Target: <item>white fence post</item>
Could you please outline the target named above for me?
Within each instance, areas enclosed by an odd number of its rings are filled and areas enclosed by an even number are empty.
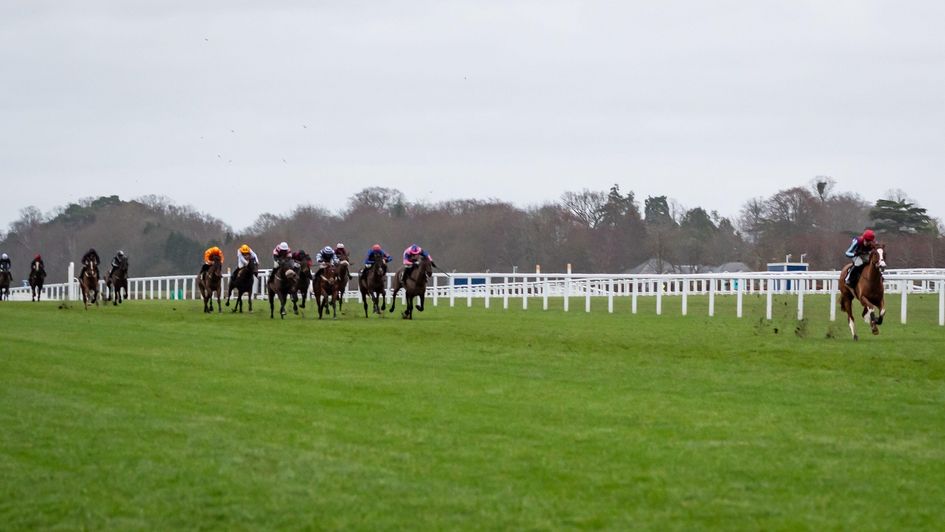
[[[806,289],[806,279],[797,279],[798,295],[798,299],[797,320],[803,320],[804,316],[804,297]]]
[[[527,276],[522,276],[522,310],[528,310],[528,287]]]
[[[438,281],[439,275],[435,274],[432,279],[433,283],[433,293],[432,298],[434,307],[438,306],[438,294],[439,296]]]
[[[709,287],[709,304],[708,315],[713,318],[715,311],[715,297],[716,283],[716,279],[708,279]]]
[[[772,320],[773,294],[773,280],[769,278],[765,280],[766,298],[766,318],[768,321]]]
[[[507,276],[503,278],[503,309],[506,310],[508,309],[509,287],[509,279]]]
[[[491,285],[490,281],[492,276],[486,275],[484,284],[485,292],[484,308],[489,309],[490,307]]]
[[[631,301],[631,306],[632,314],[637,314],[638,308],[638,294],[640,285],[638,280],[640,279],[634,278],[632,282],[632,286]]]
[[[449,305],[452,309],[455,305],[455,283],[454,281],[455,277],[451,276],[449,283]]]
[[[563,304],[563,310],[568,313],[569,309],[569,300],[571,293],[571,280],[570,275],[565,278],[565,290]]]
[[[655,286],[656,290],[656,314],[661,316],[662,312],[662,299],[663,285],[662,281],[657,281]]]
[[[737,287],[737,317],[740,318],[743,316],[743,302],[744,284],[744,280],[740,279],[736,279]]]
[[[591,295],[592,279],[585,279],[585,312],[590,312],[591,308]]]
[[[549,285],[549,281],[546,273],[542,283],[543,310],[548,310]],[[536,278],[536,285],[537,283],[537,276]]]
[[[608,313],[613,313],[613,308],[614,286],[614,279],[611,277],[608,281]]]
[[[829,318],[831,322],[836,321],[836,310],[838,298],[839,286],[839,281],[833,278],[830,282],[829,298],[830,296],[829,305],[830,309],[829,314]]]
[[[67,274],[68,292],[68,298],[71,302],[76,299],[75,280],[75,267],[74,262],[70,262],[69,265]]]
[[[683,316],[686,316],[688,312],[688,300],[689,286],[690,282],[689,279],[682,279],[682,306],[681,311]]]
[[[945,280],[938,282],[939,288],[939,326],[945,326]]]
[[[901,311],[900,318],[901,324],[906,324],[907,320],[907,284],[909,281],[904,280],[900,282],[901,294]]]

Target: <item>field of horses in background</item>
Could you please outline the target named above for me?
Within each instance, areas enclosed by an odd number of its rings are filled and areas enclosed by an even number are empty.
[[[681,315],[688,315],[689,296],[704,296],[708,301],[708,316],[716,315],[716,296],[734,296],[736,317],[743,317],[743,298],[750,295],[761,296],[766,299],[765,319],[771,320],[773,296],[791,295],[796,299],[798,321],[807,317],[810,298],[822,296],[816,307],[830,322],[836,319],[840,289],[840,272],[748,272],[692,274],[594,274],[463,272],[432,273],[423,295],[435,307],[445,302],[451,307],[463,302],[469,307],[477,300],[487,308],[497,306],[506,309],[515,304],[526,310],[532,307],[549,308],[549,300],[559,299],[563,310],[568,313],[575,302],[586,312],[599,311],[637,313],[639,298],[655,299],[655,312],[663,315],[666,297],[678,304]],[[886,297],[895,296],[899,299],[900,323],[907,323],[909,295],[936,294],[938,298],[938,325],[945,326],[945,269],[890,269],[882,276]],[[128,300],[200,300],[201,296],[196,277],[192,274],[127,279]],[[44,288],[47,300],[80,301],[78,282],[47,284]],[[358,273],[354,271],[344,290],[337,293],[339,300],[361,301]],[[252,298],[268,299],[267,278],[270,270],[260,270],[251,290]],[[30,300],[30,289],[25,286],[10,289],[10,300]],[[393,272],[383,276],[383,296],[388,300],[395,283]],[[230,275],[222,275],[223,292],[229,288]],[[68,277],[74,279],[74,265],[70,265]],[[403,305],[407,303],[402,290],[399,297]]]

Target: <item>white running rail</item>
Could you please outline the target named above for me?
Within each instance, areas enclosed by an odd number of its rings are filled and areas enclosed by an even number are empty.
[[[585,313],[606,299],[607,312],[614,312],[614,299],[630,299],[630,311],[635,314],[638,309],[637,298],[655,298],[656,314],[662,314],[664,297],[678,297],[682,315],[688,314],[688,298],[693,295],[708,296],[708,315],[715,315],[715,296],[736,296],[736,316],[743,316],[743,300],[746,295],[764,295],[766,299],[766,319],[772,318],[772,299],[774,295],[794,295],[797,299],[797,317],[802,320],[805,315],[805,295],[829,295],[835,302],[839,287],[839,271],[819,271],[815,272],[763,272],[637,275],[624,274],[496,273],[489,272],[435,273],[427,288],[426,296],[436,307],[442,298],[452,307],[463,300],[471,307],[473,299],[482,300],[486,309],[494,304],[506,309],[514,303],[525,309],[540,302],[543,309],[549,309],[549,299],[562,299],[563,311],[569,311],[572,303],[583,300]],[[900,296],[900,322],[907,323],[908,294],[938,295],[939,326],[945,326],[945,269],[901,269],[885,271],[885,292]],[[180,275],[132,278],[128,280],[128,300],[175,300],[198,299],[196,275]],[[73,282],[45,284],[43,299],[58,300],[79,300],[81,296],[74,274],[74,265],[70,264],[68,276]],[[260,270],[253,294],[258,300],[267,298],[265,282],[269,270]],[[361,301],[357,286],[357,272],[344,295],[346,302]],[[29,301],[31,297],[29,287],[11,288],[11,300]],[[836,320],[837,304],[829,304],[829,320]],[[229,275],[223,275],[224,293],[229,284]],[[388,295],[394,273],[387,277]]]

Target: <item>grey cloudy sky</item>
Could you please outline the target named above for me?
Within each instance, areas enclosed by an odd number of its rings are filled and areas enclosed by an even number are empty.
[[[817,174],[833,175],[840,190],[858,190],[870,201],[889,188],[902,188],[939,217],[945,217],[945,2],[812,1],[526,2],[292,2],[163,0],[159,2],[6,0],[0,4],[0,226],[5,227],[30,203],[46,210],[84,196],[161,194],[219,217],[239,230],[265,211],[282,213],[303,202],[339,208],[352,193],[367,186],[397,187],[413,200],[497,197],[523,206],[557,198],[564,190],[605,189],[616,182],[642,196],[666,193],[682,203],[735,215],[744,200],[810,181]]]

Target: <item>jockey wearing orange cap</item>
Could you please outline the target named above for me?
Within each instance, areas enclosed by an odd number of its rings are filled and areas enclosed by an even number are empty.
[[[869,260],[870,253],[873,249],[875,240],[875,232],[871,229],[866,229],[862,235],[853,238],[850,246],[845,253],[847,257],[852,259],[853,265],[849,270],[845,281],[848,286],[855,286],[862,268]]]
[[[246,244],[242,244],[238,250],[237,256],[238,260],[237,268],[231,273],[231,284],[235,283],[239,271],[252,262],[256,263],[258,267],[258,258],[254,251]]]
[[[218,246],[213,246],[204,251],[204,263],[201,268],[201,273],[206,272],[209,268],[210,265],[213,260],[219,260],[219,262],[223,263],[224,258],[222,250]]]

